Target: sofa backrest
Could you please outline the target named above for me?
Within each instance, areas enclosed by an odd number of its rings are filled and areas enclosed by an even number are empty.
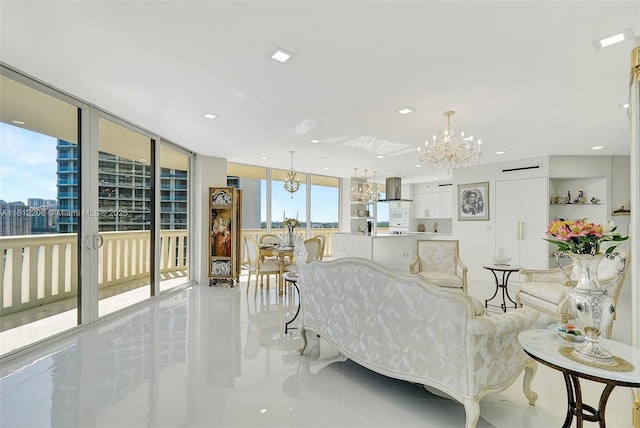
[[[453,388],[461,387],[460,382],[464,382],[467,353],[465,344],[467,323],[473,316],[473,304],[469,296],[462,293],[452,293],[427,283],[418,277],[392,272],[375,263],[363,258],[342,258],[327,262],[316,261],[301,267],[298,283],[301,299],[302,327],[316,332],[335,345],[349,358],[378,367],[382,364],[391,369],[396,377],[402,377],[402,373],[419,373]],[[442,366],[444,360],[448,366],[456,368],[449,373],[437,369]]]

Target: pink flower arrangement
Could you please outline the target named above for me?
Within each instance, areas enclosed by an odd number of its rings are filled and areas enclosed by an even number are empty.
[[[550,223],[546,232],[546,236],[554,237],[546,240],[557,245],[560,252],[567,252],[577,254],[589,254],[594,255],[600,253],[600,249],[602,244],[609,241],[620,242],[629,238],[621,236],[616,230],[617,226],[612,222],[606,222],[605,225],[588,222],[584,219],[576,220],[555,220]],[[607,246],[605,253],[611,253],[618,244]]]

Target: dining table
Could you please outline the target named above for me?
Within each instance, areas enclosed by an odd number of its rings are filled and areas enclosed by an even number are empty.
[[[286,258],[288,257],[290,262],[292,261],[294,252],[294,247],[292,246],[272,244],[260,245],[260,256],[262,260],[267,257],[277,257],[279,262],[278,291],[279,295],[283,295],[283,276],[286,266],[292,263],[286,263]]]

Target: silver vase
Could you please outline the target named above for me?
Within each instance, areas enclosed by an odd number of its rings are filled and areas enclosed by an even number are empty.
[[[594,255],[584,254],[569,254],[578,269],[578,277],[576,285],[570,291],[568,297],[571,310],[571,314],[575,316],[576,322],[585,334],[584,342],[576,345],[571,353],[579,359],[589,362],[606,365],[611,365],[615,364],[612,354],[600,346],[600,340],[601,332],[606,330],[612,321],[615,308],[613,299],[607,295],[606,289],[601,286],[597,274],[599,265],[605,256],[613,258],[617,255],[610,255],[598,254]]]

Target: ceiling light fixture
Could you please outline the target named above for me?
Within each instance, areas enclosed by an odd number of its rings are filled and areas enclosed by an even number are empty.
[[[357,168],[354,168],[354,176],[349,194],[351,201],[362,202],[366,202],[370,201],[375,202],[379,201],[380,197],[380,189],[376,182],[376,170],[374,173],[373,184],[369,185],[367,178],[367,169],[364,170],[363,179],[357,177]]]
[[[214,119],[218,117],[217,115],[210,113],[206,113],[202,116],[205,118],[210,119]]]
[[[618,105],[619,109],[627,109],[629,108],[629,104],[627,103],[623,104]]]
[[[293,194],[299,190],[300,186],[300,180],[296,173],[293,169],[293,156],[296,151],[290,151],[291,155],[291,165],[290,170],[287,174],[284,182],[284,186],[285,190],[289,192],[291,196],[291,199],[293,199]]]
[[[272,59],[281,63],[284,63],[288,61],[293,58],[295,54],[289,51],[287,51],[281,48],[276,48],[276,50],[272,53],[271,57]]]
[[[308,142],[315,144],[319,143],[319,140],[315,139],[313,139]]]
[[[382,159],[386,156],[382,155],[378,155],[377,157],[378,159]]]
[[[501,155],[505,153],[504,151],[496,151],[495,154],[497,155]]]
[[[604,37],[600,39],[595,40],[592,42],[596,51],[613,45],[624,41],[633,39],[633,31],[630,27],[621,32]]]
[[[464,132],[461,132],[459,139],[450,125],[450,118],[456,112],[452,111],[446,111],[442,114],[447,117],[447,126],[440,141],[436,141],[436,135],[433,136],[433,142],[425,141],[424,149],[418,148],[417,161],[430,165],[434,169],[448,170],[450,172],[458,168],[463,168],[473,164],[478,163],[483,155],[481,151],[481,145],[482,141],[471,136],[465,137]]]
[[[596,146],[592,147],[592,150],[600,150],[604,148],[604,146]]]
[[[410,114],[411,113],[415,111],[411,108],[407,107],[404,108],[400,108],[402,109],[397,110],[397,114],[398,113],[402,115]]]
[[[12,120],[11,122],[18,125],[25,125],[25,122],[20,120]]]

